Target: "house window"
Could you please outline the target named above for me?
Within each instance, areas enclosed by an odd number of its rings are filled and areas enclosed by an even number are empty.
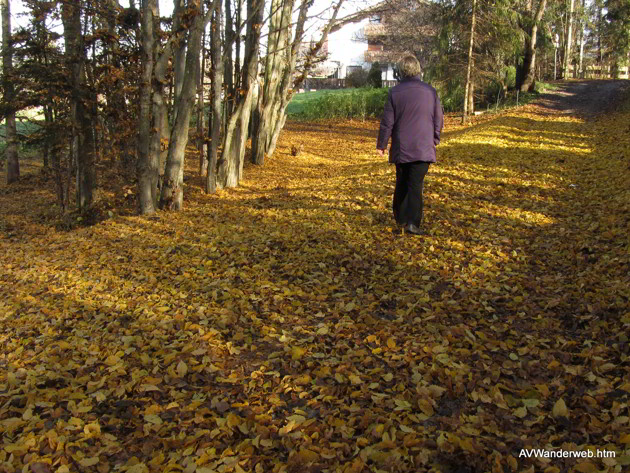
[[[371,17],[370,16],[369,22],[372,24],[380,24],[382,21],[382,17],[379,15],[375,15]]]
[[[358,65],[359,66],[356,65],[352,66],[348,66],[347,69],[347,74],[351,74],[356,72],[362,70],[362,66]]]

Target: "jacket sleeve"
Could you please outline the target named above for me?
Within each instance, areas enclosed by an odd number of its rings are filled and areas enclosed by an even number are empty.
[[[436,92],[435,96],[434,113],[433,115],[434,119],[434,145],[437,146],[440,142],[441,133],[443,126],[444,122],[443,115],[443,111],[439,97]]]
[[[383,115],[381,120],[378,139],[376,148],[386,150],[389,139],[391,136],[392,130],[394,123],[394,110],[391,91],[390,89],[385,105]]]

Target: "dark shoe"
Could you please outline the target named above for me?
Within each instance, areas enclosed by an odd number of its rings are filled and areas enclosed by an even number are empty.
[[[407,224],[405,227],[405,233],[408,233],[414,235],[425,235],[425,232],[421,228],[416,226],[413,224]]]

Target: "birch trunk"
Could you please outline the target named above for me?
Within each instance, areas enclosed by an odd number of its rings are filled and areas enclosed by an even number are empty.
[[[13,69],[13,49],[11,43],[11,19],[10,4],[9,0],[1,0],[0,3],[2,19],[2,37],[4,96],[3,100],[5,107],[8,105],[9,110],[6,116],[5,138],[6,144],[7,174],[7,185],[15,182],[19,177],[19,168],[18,145],[15,112],[12,108],[14,101],[15,93],[12,79]]]

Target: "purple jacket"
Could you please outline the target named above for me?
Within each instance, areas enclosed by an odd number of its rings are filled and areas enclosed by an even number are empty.
[[[422,81],[418,76],[404,80],[390,90],[381,122],[377,144],[377,149],[386,149],[388,141],[391,135],[392,141],[389,157],[389,162],[398,164],[418,161],[431,162],[436,162],[436,147],[440,140],[440,135],[443,125],[443,113],[440,101],[434,88]]]

